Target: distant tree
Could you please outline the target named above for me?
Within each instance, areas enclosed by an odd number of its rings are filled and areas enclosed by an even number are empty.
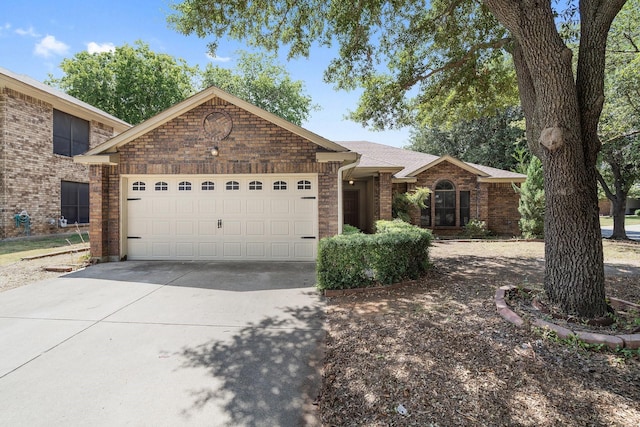
[[[598,180],[606,196],[612,203],[613,226],[612,239],[627,239],[625,227],[625,212],[627,200],[634,185],[640,182],[640,24],[640,0],[629,0],[613,22],[608,39],[607,62],[607,72],[605,76],[605,102],[599,128],[603,144],[601,153]]]
[[[418,127],[413,129],[410,134],[410,143],[406,148],[416,151],[437,155],[450,155],[464,161],[493,167],[506,170],[513,170],[517,168],[518,162],[516,155],[517,151],[526,148],[524,121],[524,117],[521,109],[515,107],[502,110],[496,115],[461,121],[452,124],[451,128],[435,127]]]
[[[203,74],[203,87],[215,86],[267,111],[277,115],[299,126],[310,117],[310,112],[318,108],[313,104],[311,98],[304,92],[304,83],[299,80],[292,80],[288,72],[284,66],[277,64],[277,56],[261,53],[250,53],[242,51],[235,70],[208,64]]]
[[[192,81],[197,72],[197,68],[189,67],[184,60],[175,58],[169,55],[152,52],[147,44],[138,40],[133,47],[126,44],[112,51],[92,54],[84,51],[62,61],[60,67],[65,74],[57,79],[50,75],[46,83],[59,88],[71,95],[111,114],[127,122],[135,125],[153,116],[195,93]]]
[[[536,157],[532,157],[527,168],[527,178],[520,188],[513,186],[520,195],[519,206],[518,210],[521,215],[519,222],[519,226],[523,236],[526,238],[544,238],[544,222],[545,206],[544,183],[544,176],[540,159]]]

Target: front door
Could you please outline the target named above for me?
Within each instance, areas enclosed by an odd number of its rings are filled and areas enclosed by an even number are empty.
[[[343,193],[343,220],[344,224],[348,224],[361,229],[360,224],[359,196],[359,190],[345,190]]]

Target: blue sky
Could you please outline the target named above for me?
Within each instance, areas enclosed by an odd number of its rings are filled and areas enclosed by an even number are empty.
[[[27,75],[40,81],[45,80],[50,73],[57,77],[62,74],[58,66],[62,60],[84,50],[99,50],[127,43],[131,45],[138,39],[148,43],[153,51],[165,53],[185,59],[189,64],[203,67],[210,62],[223,66],[233,67],[235,52],[239,49],[250,50],[238,42],[221,43],[215,60],[207,56],[207,40],[192,36],[186,37],[169,28],[165,17],[170,13],[169,0],[151,1],[125,1],[121,0],[101,1],[5,1],[0,16],[0,66],[16,73]],[[293,78],[305,82],[306,88],[314,103],[321,106],[321,110],[313,112],[311,119],[302,126],[330,140],[365,140],[397,146],[408,144],[409,129],[380,132],[369,131],[358,124],[345,120],[344,116],[356,107],[358,93],[336,92],[331,85],[322,82],[322,74],[335,52],[328,49],[316,48],[311,52],[310,59],[290,61],[282,60]],[[283,59],[286,52],[280,52]]]

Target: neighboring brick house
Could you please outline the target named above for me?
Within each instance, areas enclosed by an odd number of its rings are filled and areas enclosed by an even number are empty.
[[[25,235],[28,231],[32,236],[70,230],[62,228],[60,219],[64,215],[68,225],[78,222],[86,227],[89,221],[88,193],[88,168],[84,165],[74,163],[72,156],[82,153],[130,127],[128,124],[81,101],[25,76],[0,68],[0,239]],[[30,227],[25,227],[27,223],[25,216],[15,217],[24,211],[29,217]]]
[[[518,210],[519,195],[513,190],[513,184],[519,185],[526,179],[525,175],[465,162],[449,156],[437,156],[364,141],[347,142],[338,140],[338,144],[362,155],[358,166],[349,173],[350,185],[345,187],[345,222],[370,232],[377,218],[389,218],[392,193],[403,193],[423,186],[432,190],[426,209],[412,211],[412,223],[427,228],[433,229],[436,234],[443,235],[460,234],[463,226],[473,218],[483,221],[494,234],[512,236],[519,235],[518,221],[520,217]],[[384,194],[385,203],[377,202],[378,194]],[[381,188],[388,187],[392,181],[392,191],[381,192]],[[381,212],[376,211],[379,205],[386,206]],[[348,202],[357,199],[357,204]]]
[[[340,233],[356,205],[361,208],[364,228],[378,218],[391,218],[393,185],[412,185],[435,176],[433,170],[455,183],[456,199],[464,188],[459,183],[462,178],[479,202],[470,201],[470,209],[479,209],[481,218],[487,218],[497,231],[517,229],[517,197],[506,191],[511,182],[521,182],[521,174],[491,178],[490,168],[478,169],[448,157],[437,165],[422,163],[416,177],[397,177],[404,168],[393,161],[378,161],[346,143],[335,143],[216,88],[211,87],[75,158],[77,162],[90,165],[91,212],[90,239],[92,256],[101,261],[126,259],[241,260],[315,260],[318,239]],[[354,199],[353,189],[362,189]],[[494,199],[505,196],[503,202]]]

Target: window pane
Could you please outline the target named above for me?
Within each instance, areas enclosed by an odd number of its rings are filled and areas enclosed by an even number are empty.
[[[442,181],[437,184],[435,189],[438,190],[454,190],[455,188],[453,184],[449,181]]]
[[[76,222],[81,223],[89,223],[89,184],[85,183],[81,183],[61,181],[61,215],[67,219],[68,224],[72,224]]]
[[[461,226],[465,225],[469,222],[470,216],[470,191],[460,191],[460,220]]]
[[[71,156],[70,143],[70,139],[62,136],[53,135],[53,153],[66,156]]]
[[[61,205],[77,205],[77,195],[74,187],[74,183],[70,182],[62,181],[61,186]]]
[[[215,189],[215,185],[214,182],[208,181],[206,181],[202,183],[201,188],[202,190],[207,191],[211,191]]]
[[[53,146],[54,153],[67,156],[71,156],[71,116],[58,110],[53,110],[53,140],[54,148]]]
[[[87,121],[74,117],[73,116],[71,122],[72,126],[71,130],[72,144],[72,154],[75,155],[82,154],[89,150],[89,124]]]

